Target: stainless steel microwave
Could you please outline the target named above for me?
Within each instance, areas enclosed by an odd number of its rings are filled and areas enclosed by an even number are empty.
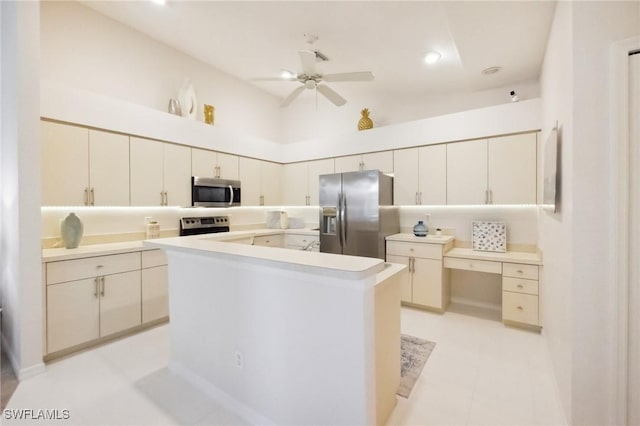
[[[228,207],[241,205],[241,186],[240,181],[215,178],[210,178],[198,177],[192,176],[192,206],[197,207]]]

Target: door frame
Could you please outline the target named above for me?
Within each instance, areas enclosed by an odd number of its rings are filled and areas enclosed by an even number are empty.
[[[626,424],[628,409],[629,334],[629,299],[630,279],[630,264],[629,259],[632,241],[629,236],[631,215],[628,210],[631,204],[630,193],[631,179],[630,158],[631,144],[629,114],[629,54],[640,49],[640,37],[632,37],[612,44],[610,51],[610,106],[611,110],[610,125],[610,138],[612,142],[611,170],[618,171],[613,176],[611,190],[615,197],[612,207],[612,216],[618,222],[612,240],[613,254],[616,264],[614,277],[617,287],[615,302],[618,314],[617,327],[616,387],[617,391],[616,424]]]

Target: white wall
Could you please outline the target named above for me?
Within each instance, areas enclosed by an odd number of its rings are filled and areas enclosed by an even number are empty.
[[[186,78],[190,78],[193,83],[199,102],[198,120],[203,121],[203,103],[215,105],[215,127],[242,131],[249,127],[255,136],[275,141],[280,140],[280,118],[279,99],[153,39],[133,29],[104,16],[76,2],[58,2],[42,2],[41,25],[41,76],[44,81],[66,87],[94,92],[126,100],[133,103],[167,112],[169,98],[176,98]]]
[[[338,83],[331,83],[332,87],[347,99],[347,103],[341,107],[336,107],[320,95],[316,104],[314,93],[305,92],[289,107],[282,110],[283,124],[282,134],[284,143],[289,143],[313,139],[326,139],[334,135],[349,134],[357,130],[362,108],[368,108],[375,128],[442,115],[503,104],[511,102],[509,90],[516,90],[521,101],[540,97],[540,90],[538,82],[528,81],[504,87],[468,93],[456,92],[439,93],[426,97],[399,98],[394,96],[377,97],[370,96],[355,102],[348,100],[357,98],[349,96],[349,83],[345,87]],[[368,83],[354,83],[364,85]]]
[[[608,139],[610,122],[608,98],[612,76],[609,70],[609,51],[612,42],[640,34],[640,2],[559,2],[545,59],[542,77],[543,119],[543,139],[556,121],[560,121],[562,137],[562,203],[560,213],[555,215],[542,214],[540,222],[540,241],[545,261],[543,276],[542,313],[551,356],[565,411],[572,424],[616,424],[616,338],[617,316],[615,303],[617,287],[612,278],[615,263],[611,256],[611,231],[615,226],[609,204],[612,178],[616,172],[610,162],[614,141]]]
[[[2,174],[1,226],[0,273],[3,308],[2,330],[3,348],[7,350],[12,365],[20,380],[43,370],[42,355],[42,295],[40,237],[40,160],[39,137],[39,6],[38,2],[5,2],[1,2],[1,48],[2,136],[1,140],[2,160],[0,169]]]
[[[573,198],[573,314],[574,351],[573,378],[573,421],[578,424],[611,424],[615,422],[616,406],[616,377],[613,373],[616,360],[617,314],[617,286],[613,279],[616,262],[612,257],[612,236],[616,218],[612,216],[608,201],[612,185],[612,179],[616,172],[611,166],[612,145],[618,142],[609,139],[609,126],[614,124],[609,117],[611,107],[607,101],[614,76],[609,72],[611,42],[640,35],[640,2],[631,2],[576,2],[573,6],[573,104],[574,125],[573,129],[574,157],[572,186]]]
[[[573,300],[572,296],[573,280],[572,265],[573,253],[572,249],[573,219],[572,185],[573,175],[573,120],[572,99],[573,87],[572,18],[573,6],[571,2],[558,2],[549,38],[541,75],[542,107],[542,126],[541,139],[545,142],[557,120],[561,144],[560,196],[562,200],[558,213],[550,214],[545,211],[540,211],[539,226],[540,247],[544,257],[541,279],[540,304],[540,312],[541,320],[544,325],[543,333],[546,337],[565,414],[570,423],[572,410],[571,398],[572,392],[572,318]]]

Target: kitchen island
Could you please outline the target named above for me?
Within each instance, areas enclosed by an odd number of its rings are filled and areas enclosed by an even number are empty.
[[[405,266],[385,264],[383,260],[224,242],[233,239],[233,232],[225,234],[146,240],[145,245],[166,250],[169,268],[169,282],[171,353],[170,368],[252,423],[267,424],[383,424],[395,405],[395,396],[400,378],[400,277],[404,272]]]

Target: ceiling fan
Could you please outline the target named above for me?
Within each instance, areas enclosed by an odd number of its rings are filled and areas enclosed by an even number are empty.
[[[370,81],[374,79],[373,73],[368,71],[358,72],[336,73],[323,75],[317,72],[315,64],[317,60],[327,61],[327,57],[315,50],[302,50],[298,52],[301,63],[302,73],[295,75],[294,73],[284,70],[288,74],[279,79],[260,79],[263,80],[270,80],[299,81],[302,85],[293,90],[282,102],[280,106],[285,108],[306,89],[314,89],[324,96],[336,106],[342,106],[348,101],[328,86],[321,82]]]

